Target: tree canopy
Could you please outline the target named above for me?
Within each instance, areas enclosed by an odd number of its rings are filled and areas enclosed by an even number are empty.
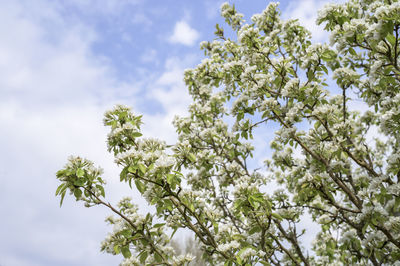
[[[233,6],[226,3],[221,6],[221,14],[234,34],[229,38],[221,26],[216,25],[216,40],[200,43],[206,57],[198,66],[185,72],[184,79],[192,99],[188,117],[176,117],[173,123],[178,134],[177,143],[168,145],[162,140],[144,137],[140,132],[142,116],[132,113],[129,107],[120,105],[105,113],[104,124],[109,127],[108,148],[115,156],[115,161],[121,168],[120,180],[138,191],[156,211],[140,215],[137,205],[129,198],[123,198],[115,207],[106,201],[102,170],[88,160],[78,157],[71,157],[64,168],[56,173],[61,183],[56,192],[63,199],[68,191],[88,207],[102,205],[110,209],[115,215],[106,219],[114,228],[101,245],[102,250],[115,255],[122,254],[124,258],[121,265],[187,265],[193,258],[192,254],[178,255],[171,245],[171,238],[178,229],[185,228],[191,231],[202,247],[204,261],[211,265],[400,265],[400,59],[399,54],[400,2],[393,0],[351,0],[343,4],[329,4],[320,11],[317,22],[330,32],[330,45],[313,43],[310,32],[293,19],[282,20],[276,3],[270,3],[262,13],[254,15],[248,25]],[[274,134],[270,145],[273,154],[260,166],[253,157],[255,149],[254,134]],[[311,246],[304,244],[303,240],[308,231],[300,221],[308,216],[320,229]],[[271,133],[271,124],[279,129]]]

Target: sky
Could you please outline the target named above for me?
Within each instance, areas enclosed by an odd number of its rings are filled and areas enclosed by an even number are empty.
[[[58,183],[55,177],[56,171],[62,168],[69,155],[79,155],[90,159],[105,169],[108,199],[113,204],[124,196],[131,195],[139,206],[145,204],[138,195],[119,183],[119,172],[106,148],[107,129],[102,124],[103,113],[117,103],[129,105],[136,112],[144,115],[143,135],[161,138],[172,144],[176,136],[170,121],[176,115],[184,115],[190,99],[182,80],[184,69],[195,67],[204,57],[198,43],[204,40],[212,40],[216,22],[225,25],[219,14],[219,8],[223,1],[215,0],[148,0],[1,0],[0,47],[0,144],[2,151],[0,155],[0,266],[73,265],[118,265],[121,257],[100,253],[100,243],[110,229],[103,221],[110,213],[102,208],[85,208],[70,197],[66,197],[63,207],[59,208],[59,199],[54,196]],[[317,0],[285,0],[280,6],[284,18],[298,18],[313,34],[314,41],[324,42],[328,35],[314,24],[317,11],[327,1]],[[265,0],[237,0],[232,1],[248,22],[253,14],[261,12],[269,2]]]

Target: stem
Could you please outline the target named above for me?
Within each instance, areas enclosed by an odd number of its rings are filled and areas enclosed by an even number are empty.
[[[122,213],[116,209],[109,203],[107,203],[102,200],[89,189],[83,187],[88,193],[98,201],[98,203],[107,207],[113,211],[116,214],[126,221],[135,231],[139,231],[133,222],[127,217]],[[164,264],[173,266],[172,265],[171,263],[170,265],[164,257],[162,253],[158,251],[152,242],[151,239],[142,232],[143,237],[146,239],[150,246],[152,251],[156,253],[161,257],[164,262]]]

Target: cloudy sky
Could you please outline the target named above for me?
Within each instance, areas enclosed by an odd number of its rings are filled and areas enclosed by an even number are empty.
[[[105,139],[107,131],[102,124],[102,113],[118,102],[131,106],[136,113],[144,114],[144,135],[158,137],[173,143],[175,136],[171,123],[174,114],[184,114],[190,100],[182,81],[183,70],[200,62],[203,56],[198,47],[201,40],[213,40],[214,24],[224,24],[219,15],[219,0],[55,0],[1,0],[0,47],[0,144],[2,151],[0,155],[0,266],[72,265],[117,265],[122,259],[98,252],[100,243],[109,229],[103,221],[108,212],[101,208],[85,208],[71,199],[67,199],[60,210],[58,200],[54,195],[57,184],[54,173],[63,166],[68,156],[72,154],[89,158],[105,169],[109,199],[114,204],[120,197],[128,195],[138,196],[118,183],[118,171],[106,149]],[[327,36],[314,25],[316,10],[325,2],[318,0],[280,1],[284,17],[297,17],[313,32],[315,41],[323,41]],[[252,14],[261,12],[267,5],[267,0],[232,0],[248,21]],[[136,203],[143,204],[138,197]]]

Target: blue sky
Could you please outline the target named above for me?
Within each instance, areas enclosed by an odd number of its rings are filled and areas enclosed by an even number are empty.
[[[125,0],[2,0],[0,32],[0,146],[2,150],[0,157],[0,266],[71,265],[117,265],[121,258],[99,253],[100,242],[109,230],[102,220],[110,213],[100,207],[87,209],[68,198],[61,210],[54,194],[57,184],[54,173],[63,166],[68,156],[72,154],[89,158],[105,168],[109,200],[114,203],[123,196],[131,194],[139,205],[144,203],[137,196],[118,182],[118,171],[106,149],[105,142],[107,131],[102,125],[102,113],[118,102],[132,106],[135,112],[144,114],[144,135],[158,137],[173,143],[175,136],[171,121],[175,114],[183,115],[190,100],[182,80],[183,70],[200,62],[203,56],[198,43],[203,40],[213,40],[214,24],[224,24],[219,15],[219,7],[223,1],[206,0],[202,1],[165,0],[161,1]],[[313,24],[317,9],[327,1],[309,0],[281,1],[282,16],[299,18],[313,33],[315,41],[323,41],[328,36]],[[232,1],[248,21],[252,14],[261,12],[269,2],[264,0]]]

